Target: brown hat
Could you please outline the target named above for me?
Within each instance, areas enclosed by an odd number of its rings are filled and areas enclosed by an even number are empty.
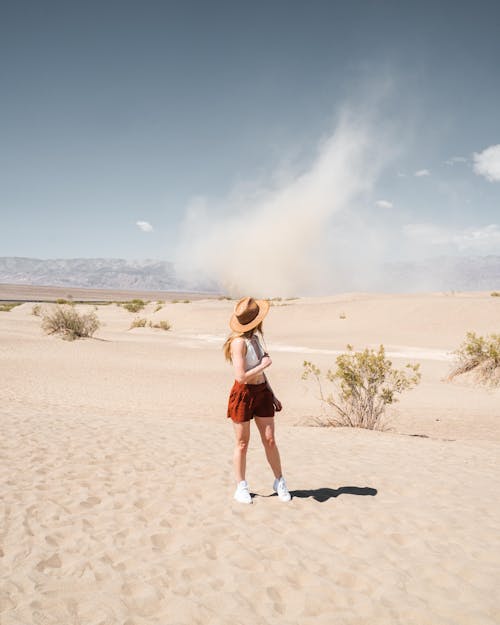
[[[239,300],[236,305],[229,324],[232,330],[236,332],[246,332],[256,327],[264,318],[268,313],[270,305],[267,300],[257,300],[251,297],[246,297]]]

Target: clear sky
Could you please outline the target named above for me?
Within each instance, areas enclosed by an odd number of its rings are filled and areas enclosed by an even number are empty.
[[[377,240],[378,256],[393,260],[440,254],[500,254],[500,146],[500,86],[500,4],[496,1],[301,1],[93,1],[20,1],[3,3],[0,24],[0,256],[25,256],[45,258],[105,257],[174,259],[179,238],[187,249],[185,215],[196,202],[203,202],[205,223],[223,224],[238,210],[252,211],[251,200],[279,189],[294,188],[293,180],[311,171],[346,110],[353,112],[352,128],[363,127],[368,151],[356,166],[357,177],[371,179],[320,222],[334,246],[336,231],[351,242]],[[368,153],[378,162],[377,171],[365,171]],[[343,159],[351,158],[341,140],[335,149]],[[306,193],[302,212],[309,211]]]

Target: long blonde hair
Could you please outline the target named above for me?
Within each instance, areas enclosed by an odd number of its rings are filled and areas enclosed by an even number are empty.
[[[262,320],[256,327],[249,330],[245,332],[232,332],[228,337],[225,342],[223,346],[223,350],[224,356],[227,361],[232,363],[231,347],[232,341],[236,338],[240,337],[245,338],[251,338],[255,332],[259,332],[263,336]]]

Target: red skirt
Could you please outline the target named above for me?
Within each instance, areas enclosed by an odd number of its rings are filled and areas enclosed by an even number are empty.
[[[238,423],[249,421],[255,416],[262,417],[274,417],[275,412],[273,400],[273,394],[268,387],[266,382],[259,384],[245,384],[235,381],[230,392],[227,413],[227,417]]]

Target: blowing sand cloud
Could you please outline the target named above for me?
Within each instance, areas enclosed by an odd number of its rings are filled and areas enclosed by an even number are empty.
[[[374,183],[389,152],[374,125],[345,115],[332,135],[320,145],[317,155],[308,169],[298,174],[288,176],[287,181],[277,188],[259,189],[249,198],[240,198],[236,201],[226,200],[215,208],[204,198],[195,199],[187,209],[176,257],[176,265],[180,274],[189,278],[213,280],[225,291],[233,295],[248,293],[264,297],[326,292],[330,291],[335,279],[335,269],[330,262],[331,253],[327,232],[333,216],[349,208],[372,189]]]

